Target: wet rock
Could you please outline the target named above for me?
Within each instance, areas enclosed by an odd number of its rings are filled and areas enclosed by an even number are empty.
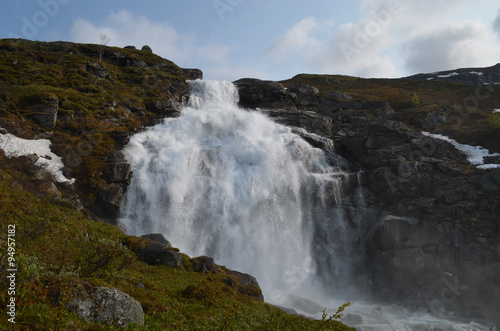
[[[324,307],[311,300],[298,296],[294,295],[290,294],[292,295],[289,295],[289,299],[291,302],[292,307],[306,313],[311,314],[315,314],[319,313],[323,311]]]

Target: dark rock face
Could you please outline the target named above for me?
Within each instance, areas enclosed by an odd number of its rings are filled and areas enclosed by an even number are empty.
[[[174,99],[170,99],[167,101],[156,101],[147,105],[146,108],[147,110],[152,112],[163,117],[175,117],[179,116],[182,109],[182,105]]]
[[[234,82],[234,84],[238,87],[239,93],[239,102],[242,107],[254,108],[257,107],[270,107],[285,101],[295,98],[295,94],[287,92],[280,83],[269,81],[264,81],[256,79],[241,79]]]
[[[45,129],[51,129],[55,127],[57,119],[59,101],[57,97],[51,95],[47,95],[42,97],[40,101],[32,106],[36,114],[32,116],[33,121],[37,123],[41,127]]]
[[[245,79],[234,82],[240,91],[240,104],[248,108],[260,110],[280,123],[297,128],[295,132],[312,145],[329,151],[333,148],[348,161],[350,170],[361,170],[359,178],[363,186],[345,198],[341,207],[350,219],[348,232],[353,234],[348,254],[351,261],[351,284],[361,290],[352,295],[359,297],[371,291],[372,298],[405,305],[417,310],[426,311],[438,315],[453,311],[456,315],[493,321],[498,318],[493,309],[500,306],[500,223],[497,215],[500,205],[500,170],[479,170],[469,164],[465,156],[448,142],[423,135],[420,129],[404,123],[389,103],[358,100],[339,92],[324,94],[306,86],[294,84],[288,91],[279,83]],[[438,127],[447,123],[447,116],[430,114],[421,121],[426,125]],[[365,210],[363,214],[356,212],[360,207]]]
[[[90,73],[100,78],[110,78],[110,76],[106,69],[100,63],[94,62],[87,62],[85,66],[85,70]]]
[[[185,75],[189,77],[192,80],[199,79],[203,79],[203,74],[201,70],[197,69],[184,69],[184,71]]]
[[[76,297],[72,300],[68,306],[69,309],[77,313],[83,319],[88,322],[97,323],[102,323],[119,327],[126,327],[135,322],[139,326],[144,325],[144,314],[141,304],[125,293],[113,288],[103,287],[96,287],[87,289],[79,289]]]

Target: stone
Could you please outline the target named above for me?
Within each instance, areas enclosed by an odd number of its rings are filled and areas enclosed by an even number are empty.
[[[124,240],[124,245],[130,248],[132,252],[134,252],[140,260],[150,265],[164,265],[172,268],[176,268],[182,266],[182,257],[177,248],[170,247],[158,241],[153,241],[148,238],[129,236]]]
[[[193,80],[199,79],[203,79],[203,73],[201,70],[197,69],[183,69],[184,74]]]
[[[144,312],[140,303],[127,294],[115,288],[103,287],[96,287],[88,290],[79,290],[77,295],[73,298],[68,307],[71,311],[75,312],[84,320],[91,323],[102,323],[119,327],[127,327],[134,322],[138,326],[144,325]]]
[[[152,233],[154,234],[149,234],[143,235],[140,237],[144,238],[157,242],[164,245],[168,247],[172,247],[172,244],[162,235],[164,234],[156,233]]]
[[[347,314],[341,318],[341,322],[350,326],[355,326],[363,324],[363,320],[362,316],[348,313],[350,314]]]
[[[104,66],[97,62],[87,62],[85,65],[85,70],[90,73],[100,78],[109,78],[110,76],[108,72]]]
[[[127,45],[129,46],[125,46],[124,49],[130,49],[135,50],[136,48],[136,47],[132,45]]]
[[[208,273],[216,273],[215,263],[213,258],[205,256],[199,256],[201,257],[196,257],[191,259],[190,261],[193,269],[193,271],[197,272]]]
[[[55,127],[57,119],[59,100],[55,95],[50,95],[41,96],[41,100],[37,103],[32,106],[35,114],[31,117],[35,123],[36,123],[41,127],[47,129],[51,129]]]
[[[129,183],[131,178],[132,171],[131,170],[131,165],[125,162],[112,162],[105,165],[104,170],[103,178],[109,183]]]
[[[320,313],[323,311],[324,307],[311,300],[298,296],[290,294],[289,297],[292,307],[306,313],[311,314],[315,314]]]
[[[164,101],[157,100],[146,105],[146,109],[158,115],[163,116],[174,117],[179,115],[182,110],[182,105],[174,99],[171,99]]]
[[[150,46],[146,45],[144,45],[141,50],[144,51],[148,52],[153,53],[153,52]]]
[[[228,269],[223,268],[228,276],[227,278],[223,280],[227,285],[231,287],[237,289],[238,293],[250,296],[255,298],[260,301],[264,301],[264,297],[261,289],[255,277],[251,276],[251,275]]]
[[[254,109],[258,107],[262,107],[264,108],[273,104],[281,103],[294,98],[295,94],[289,93],[280,83],[269,81],[265,81],[257,79],[243,78],[232,83],[238,88],[239,94],[239,102],[240,106]]]

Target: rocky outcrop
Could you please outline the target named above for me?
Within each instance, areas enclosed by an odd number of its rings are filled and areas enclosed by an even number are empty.
[[[182,262],[182,257],[179,251],[179,249],[171,247],[165,244],[165,240],[158,239],[157,236],[153,236],[156,240],[147,239],[152,236],[151,235],[144,237],[138,237],[130,236],[125,239],[124,243],[131,251],[135,253],[140,260],[150,265],[164,265],[173,268],[181,267]]]
[[[140,49],[143,51],[144,51],[148,52],[153,53],[153,52],[150,46],[146,45],[145,45]]]
[[[68,306],[70,310],[76,312],[81,318],[90,323],[102,323],[119,327],[127,327],[132,324],[139,326],[144,325],[144,313],[141,304],[125,293],[113,288],[105,287],[94,287],[89,285],[85,287],[81,287],[76,290],[76,295],[72,300]]]
[[[31,118],[41,127],[44,129],[52,129],[55,127],[57,119],[59,100],[56,95],[48,94],[46,95],[41,95],[39,101],[35,102],[32,106],[33,110],[33,114]]]
[[[241,79],[234,82],[238,89],[239,93],[239,103],[243,108],[270,107],[275,107],[296,97],[296,95],[287,91],[280,83],[269,81],[264,81],[257,79]]]

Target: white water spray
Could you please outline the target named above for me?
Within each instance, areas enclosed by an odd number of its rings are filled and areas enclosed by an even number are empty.
[[[241,109],[237,105],[238,91],[230,82],[192,81],[192,93],[187,106],[179,118],[166,120],[161,124],[133,137],[124,152],[135,173],[126,196],[121,221],[130,234],[161,233],[182,251],[192,256],[206,255],[214,258],[217,263],[255,276],[269,301],[305,285],[318,284],[313,243],[313,237],[319,223],[330,221],[325,215],[325,206],[341,199],[344,174],[339,168],[329,165],[323,151],[312,147],[289,128],[275,123],[262,114]]]

